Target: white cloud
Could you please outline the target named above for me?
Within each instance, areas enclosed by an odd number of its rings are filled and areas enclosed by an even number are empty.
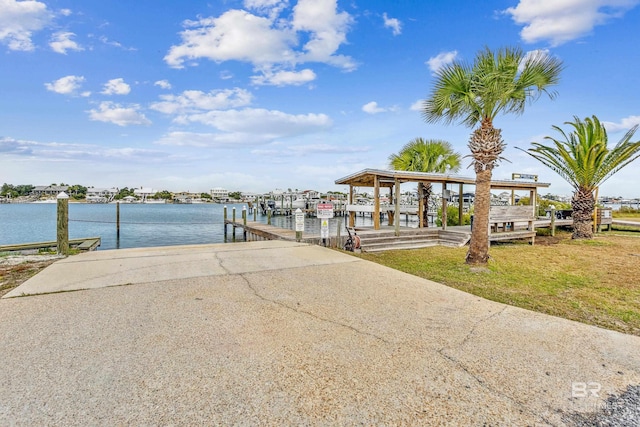
[[[326,144],[308,144],[304,145],[290,146],[286,149],[290,150],[299,155],[318,154],[350,153],[365,152],[369,151],[370,147],[341,146]]]
[[[275,110],[257,109],[246,108],[242,110],[210,111],[205,113],[188,115],[185,120],[189,122],[196,122],[211,126],[223,132],[240,132],[263,137],[269,140],[327,129],[332,123],[331,119],[325,114],[302,114],[294,115]]]
[[[112,79],[105,83],[103,91],[100,93],[107,95],[126,95],[130,93],[131,89],[130,85],[124,82],[124,78],[115,78],[117,79]]]
[[[161,101],[153,104],[149,107],[165,114],[187,114],[205,111],[242,107],[250,104],[252,100],[252,93],[240,88],[235,89],[213,90],[208,93],[195,90],[188,90],[179,95],[160,95]]]
[[[334,55],[342,43],[346,42],[346,34],[353,20],[351,16],[345,12],[337,13],[337,0],[299,0],[294,9],[292,25],[295,30],[309,32],[309,40],[303,47],[305,53],[301,55],[300,62],[310,61],[326,63],[343,68],[348,71],[355,69],[356,65],[349,56]]]
[[[34,32],[42,30],[51,22],[53,15],[47,8],[46,4],[38,1],[30,0],[26,1],[6,0],[0,0],[0,41],[8,46],[10,50],[23,51],[32,51],[34,48],[31,38]]]
[[[50,91],[60,94],[69,95],[75,95],[80,88],[85,79],[83,76],[78,76],[70,75],[61,78],[50,83],[45,83],[45,87]],[[86,92],[82,95],[84,96],[87,94]]]
[[[98,110],[93,109],[88,111],[91,120],[96,121],[100,121],[109,123],[113,123],[119,126],[138,125],[150,125],[151,121],[146,118],[145,115],[140,112],[140,105],[133,104],[127,107],[111,102],[101,102]]]
[[[68,50],[82,51],[84,49],[74,41],[70,39],[76,35],[71,32],[57,32],[59,33],[54,33],[49,44],[52,50],[58,53],[66,54]]]
[[[269,16],[273,18],[277,17],[283,9],[285,9],[288,5],[288,0],[244,0],[244,7],[247,9],[252,10],[258,13]]]
[[[455,51],[444,52],[440,53],[436,56],[429,59],[426,63],[431,71],[435,74],[443,67],[454,62],[457,57],[458,52],[454,50]]]
[[[413,111],[422,111],[422,110],[424,106],[424,100],[417,100],[410,106],[410,110]]]
[[[548,39],[552,46],[557,46],[585,35],[592,31],[595,26],[604,24],[615,18],[623,17],[624,13],[637,5],[640,0],[557,0],[551,1],[529,0],[520,0],[517,6],[508,8],[504,12],[512,17],[513,21],[524,26],[520,34],[523,41],[530,43]]]
[[[131,47],[127,47],[123,45],[119,42],[110,40],[105,36],[102,36],[98,38],[101,42],[107,45],[114,46],[126,51],[135,51],[138,49]]]
[[[68,16],[72,15],[72,11],[69,9],[62,9],[59,11],[60,15],[64,16]]]
[[[163,89],[170,90],[172,87],[168,80],[159,80],[154,83],[155,86],[158,86],[162,88]]]
[[[336,0],[300,0],[294,8],[292,17],[277,17],[286,3],[266,0],[254,0],[244,2],[247,8],[260,11],[269,10],[268,17],[255,15],[245,10],[229,10],[218,17],[201,18],[195,21],[185,21],[180,44],[172,46],[164,59],[169,66],[182,69],[186,65],[195,65],[199,59],[207,59],[218,62],[233,60],[251,63],[257,70],[293,68],[298,64],[309,62],[325,63],[348,70],[355,70],[356,64],[350,57],[336,54],[340,46],[346,42],[346,34],[352,21],[351,16],[345,12],[338,13]],[[298,46],[300,38],[308,40],[302,47]]]
[[[181,116],[180,121],[184,123],[201,123],[216,129],[214,133],[172,132],[162,137],[157,143],[169,145],[223,148],[271,143],[280,138],[317,133],[328,129],[332,123],[331,119],[323,114],[307,114],[291,115],[276,110],[254,109],[247,108],[242,110],[212,111],[204,113]]]
[[[398,19],[394,18],[389,18],[386,12],[383,15],[384,22],[384,26],[388,28],[391,28],[392,30],[393,35],[397,35],[401,34],[402,24]]]
[[[630,116],[622,119],[619,123],[604,121],[602,123],[606,128],[608,132],[613,133],[622,131],[626,131],[630,129],[636,125],[640,125],[640,116]]]
[[[218,61],[235,60],[249,62],[255,64],[266,64],[293,61],[295,56],[290,46],[295,43],[295,34],[290,31],[276,28],[272,28],[272,21],[267,18],[255,16],[245,11],[237,10],[229,10],[217,18],[204,18],[197,21],[186,21],[184,24],[187,29],[181,33],[182,44],[171,47],[164,59],[173,68],[184,68],[184,60],[196,60],[202,58]]]
[[[363,111],[369,114],[376,114],[381,113],[387,111],[385,108],[382,108],[378,106],[377,102],[373,101],[372,101],[362,106],[362,111]]]
[[[150,158],[167,158],[168,154],[153,150],[125,147],[119,148],[105,147],[89,144],[75,144],[55,142],[42,142],[21,140],[5,137],[0,137],[0,153],[11,155],[24,156],[28,156],[35,159],[39,158],[48,161],[54,161],[74,159],[85,160],[95,159],[102,160],[106,158],[122,160],[140,160],[149,161]]]
[[[251,78],[253,84],[258,85],[273,85],[277,86],[294,85],[301,85],[309,82],[315,80],[316,74],[310,69],[304,69],[298,72],[294,71],[281,71],[277,72],[265,71],[263,75],[253,76]]]

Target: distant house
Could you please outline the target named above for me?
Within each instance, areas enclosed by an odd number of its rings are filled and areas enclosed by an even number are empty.
[[[87,189],[86,197],[86,201],[88,202],[103,203],[112,201],[119,191],[119,189],[114,187],[110,188],[96,188],[92,187]]]
[[[219,201],[227,201],[229,197],[229,191],[223,188],[217,187],[218,188],[213,188],[210,192],[211,195],[214,200]]]
[[[155,194],[157,192],[151,188],[147,188],[141,187],[138,189],[134,189],[134,195],[140,199],[141,199],[143,203],[147,198]]]
[[[312,199],[316,199],[320,198],[320,192],[319,192],[315,190],[305,190],[303,193],[305,199],[309,200]]]
[[[69,186],[60,186],[53,185],[49,186],[37,186],[31,191],[31,195],[36,196],[55,196],[62,192],[68,191]]]

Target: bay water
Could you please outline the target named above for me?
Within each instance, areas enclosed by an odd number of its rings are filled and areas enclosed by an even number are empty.
[[[101,250],[123,248],[219,243],[224,243],[224,228],[223,205],[210,203],[196,204],[120,204],[120,238],[117,240],[116,225],[116,204],[103,204],[69,203],[69,239],[93,237],[101,237]],[[57,203],[26,203],[24,204],[0,204],[0,245],[6,245],[56,240]],[[295,229],[294,217],[276,216],[272,218],[272,225],[288,229]],[[308,216],[305,220],[305,233],[320,235],[320,220]],[[236,219],[241,221],[243,204],[227,204],[229,220],[232,216],[232,208],[236,207]],[[330,235],[336,235],[339,222],[344,228],[344,218],[335,218],[330,221]],[[371,225],[370,217],[358,217],[356,225]],[[258,213],[257,221],[267,223],[267,217]],[[237,230],[237,240],[242,240],[242,232]],[[228,236],[231,240],[231,227],[228,227]],[[248,214],[248,220],[253,221],[253,214]],[[341,233],[345,232],[343,227]]]

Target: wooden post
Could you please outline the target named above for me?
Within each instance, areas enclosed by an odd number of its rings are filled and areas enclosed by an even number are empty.
[[[442,188],[442,229],[446,231],[447,223],[447,201],[446,194],[447,188],[446,190],[447,183],[443,181]]]
[[[116,237],[118,241],[120,238],[120,201],[116,202]]]
[[[227,239],[227,207],[228,206],[224,205],[223,210],[223,214],[224,232],[224,240],[226,243]]]
[[[593,216],[593,229],[594,233],[598,231],[599,231],[597,227],[597,218],[598,209],[597,205],[599,188],[597,187],[596,186],[595,193],[595,202]]]
[[[66,193],[62,192],[57,195],[57,253],[60,255],[69,255],[69,243],[68,220],[68,201],[69,197]]]
[[[354,192],[353,185],[350,184],[349,189],[349,204],[351,205],[355,205],[354,200]],[[351,227],[355,227],[355,220],[356,212],[354,211],[350,211],[349,214],[349,226]]]
[[[233,207],[232,210],[232,240],[235,241],[236,233],[236,207]]]
[[[556,213],[555,206],[552,205],[551,208],[551,215],[550,222],[551,236],[555,236],[555,225]]]
[[[395,236],[399,236],[400,232],[399,227],[400,216],[399,218],[400,212],[400,183],[396,178],[395,183],[395,208],[394,206],[395,213],[394,224],[395,232]]]
[[[247,239],[247,233],[246,229],[247,221],[247,213],[246,206],[243,206],[242,212],[243,224],[244,225],[243,230],[243,236],[245,242]]]
[[[271,209],[269,206],[267,209],[267,225],[271,225]]]
[[[257,204],[256,204],[253,209],[253,221],[256,222],[257,220],[257,208],[258,208]]]
[[[373,221],[375,230],[380,230],[380,198],[379,200],[380,192],[380,183],[378,175],[374,175],[374,204]]]
[[[419,228],[423,228],[425,226],[424,221],[424,185],[421,181],[418,184],[418,222]]]
[[[463,225],[463,183],[459,183],[459,216],[458,225],[461,226]]]

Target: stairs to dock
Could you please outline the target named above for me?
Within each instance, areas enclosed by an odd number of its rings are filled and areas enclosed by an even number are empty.
[[[414,249],[440,245],[454,247],[462,247],[470,240],[470,233],[457,231],[456,232],[437,229],[417,229],[415,230],[402,230],[399,236],[395,236],[393,233],[385,232],[376,233],[374,232],[358,233],[361,240],[361,248],[363,252],[377,252],[389,250]]]

